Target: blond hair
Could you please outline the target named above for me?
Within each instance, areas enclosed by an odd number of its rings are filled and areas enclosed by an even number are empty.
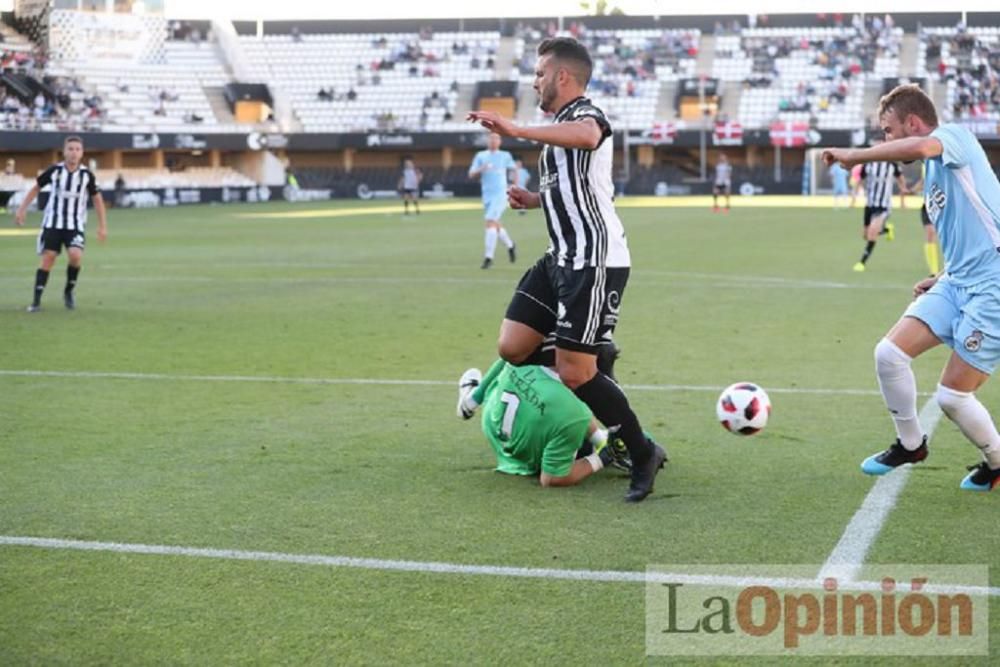
[[[910,114],[915,115],[926,124],[931,127],[936,127],[938,123],[938,116],[933,102],[923,90],[916,84],[903,84],[897,86],[880,99],[877,114],[879,119],[889,112],[894,112],[902,123]]]

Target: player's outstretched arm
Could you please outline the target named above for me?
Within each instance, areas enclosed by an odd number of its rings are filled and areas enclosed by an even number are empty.
[[[39,187],[36,183],[27,194],[15,213],[14,221],[16,226],[23,226],[25,221],[25,216],[28,208],[37,196],[39,192]]]
[[[603,137],[600,127],[593,118],[584,118],[577,121],[558,123],[546,126],[522,127],[495,112],[485,111],[474,111],[468,113],[467,120],[481,124],[486,129],[503,136],[508,136],[567,148],[593,150],[599,146]]]
[[[908,137],[861,149],[843,149],[837,148],[825,149],[822,154],[823,161],[828,166],[838,162],[849,169],[858,164],[882,161],[895,162],[909,162],[936,157],[943,153],[943,146],[937,138],[927,136],[925,137]]]

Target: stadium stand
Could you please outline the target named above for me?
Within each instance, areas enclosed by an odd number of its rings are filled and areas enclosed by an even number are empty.
[[[775,121],[807,122],[821,129],[848,129],[864,126],[864,81],[898,76],[900,47],[903,31],[892,24],[891,18],[871,17],[865,24],[859,18],[848,27],[748,28],[735,35],[716,36],[712,75],[723,81],[742,82],[744,87],[739,103],[738,120],[746,127],[764,127]]]
[[[631,129],[647,129],[655,122],[662,84],[694,76],[700,46],[701,30],[624,29],[616,30],[589,29],[581,22],[573,22],[565,33],[586,44],[594,61],[594,69],[588,94],[595,103],[604,109],[614,124]],[[537,46],[543,38],[553,35],[552,27],[544,24],[536,28],[522,26],[517,33],[515,48],[516,75],[521,85],[530,88],[533,82]],[[544,114],[536,108],[533,122],[537,124],[546,122]]]
[[[173,187],[177,188],[194,187],[252,187],[256,183],[231,167],[188,167],[179,171],[166,171],[161,169],[149,168],[97,169],[98,185],[105,191],[113,191],[115,182],[120,175],[130,189],[145,189]]]
[[[494,79],[494,62],[500,39],[499,31],[487,32],[311,34],[244,36],[239,39],[257,80],[269,83],[279,81],[290,97],[294,111],[305,132],[370,131],[374,130],[441,131],[468,129],[464,119],[455,119],[455,112],[460,86]]]
[[[967,120],[1000,121],[1000,28],[994,27],[980,28],[966,28],[962,25],[951,28],[926,28],[920,31],[921,45],[918,68],[935,81],[945,84],[945,95],[942,114],[946,120]]]

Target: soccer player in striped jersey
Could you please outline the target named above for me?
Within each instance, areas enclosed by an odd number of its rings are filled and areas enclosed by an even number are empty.
[[[866,189],[866,205],[864,213],[862,234],[867,243],[860,259],[852,269],[857,272],[863,272],[876,244],[879,235],[884,234],[890,242],[894,239],[894,225],[887,222],[891,211],[893,191],[893,179],[899,185],[901,194],[906,192],[906,185],[901,169],[897,163],[889,162],[873,162],[862,166],[860,178]]]
[[[542,143],[539,161],[539,193],[513,186],[507,192],[512,208],[543,208],[551,243],[545,255],[521,278],[502,322],[498,346],[501,358],[514,365],[525,364],[550,332],[556,331],[556,369],[560,378],[607,428],[617,428],[633,463],[631,482],[624,500],[637,503],[652,493],[654,480],[667,454],[646,437],[622,389],[596,366],[597,352],[611,341],[619,316],[631,261],[623,227],[614,208],[612,175],[613,135],[607,116],[584,95],[593,67],[587,48],[572,38],[551,38],[538,46],[534,88],[539,95],[541,110],[555,115],[552,125],[523,128],[494,111],[472,111],[467,117],[493,133]]]
[[[899,85],[879,101],[878,119],[888,141],[867,149],[826,149],[822,157],[827,164],[838,161],[848,168],[859,163],[924,160],[924,203],[941,245],[945,270],[939,275],[922,280],[913,287],[915,299],[875,349],[876,370],[881,392],[896,428],[897,440],[888,448],[863,460],[862,472],[879,476],[907,463],[919,463],[928,456],[928,439],[919,421],[916,408],[917,388],[911,365],[914,358],[943,343],[953,350],[941,375],[934,398],[942,410],[980,452],[981,459],[960,482],[960,489],[986,492],[1000,485],[1000,435],[990,414],[975,394],[1000,363],[1000,184],[979,141],[965,126],[955,123],[940,124],[933,102],[917,85]]]
[[[28,193],[15,214],[15,225],[23,226],[27,209],[43,187],[51,186],[50,195],[44,209],[42,225],[37,244],[37,251],[41,258],[36,274],[32,303],[26,308],[30,312],[37,312],[41,306],[41,298],[53,266],[63,247],[66,248],[68,260],[67,279],[64,290],[64,304],[67,309],[75,309],[74,290],[81,270],[85,244],[85,230],[88,212],[88,203],[92,202],[98,217],[97,239],[103,243],[107,235],[106,209],[95,175],[82,162],[84,151],[82,139],[76,136],[70,136],[65,139],[63,147],[63,161],[51,166],[38,176],[36,183]]]

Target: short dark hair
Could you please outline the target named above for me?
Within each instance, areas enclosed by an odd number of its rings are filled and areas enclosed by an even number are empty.
[[[584,87],[589,83],[593,68],[593,62],[586,47],[575,39],[568,37],[557,37],[543,40],[539,45],[537,51],[538,57],[550,54],[558,60],[571,62],[574,66],[574,75],[578,82]]]
[[[73,142],[78,143],[83,147],[83,141],[81,137],[77,135],[69,135],[64,140],[64,146],[69,143]]]
[[[878,116],[880,120],[887,112],[894,111],[901,122],[909,115],[915,115],[930,127],[936,127],[938,123],[938,116],[933,102],[927,94],[916,84],[903,84],[896,87],[880,99],[878,110]]]

